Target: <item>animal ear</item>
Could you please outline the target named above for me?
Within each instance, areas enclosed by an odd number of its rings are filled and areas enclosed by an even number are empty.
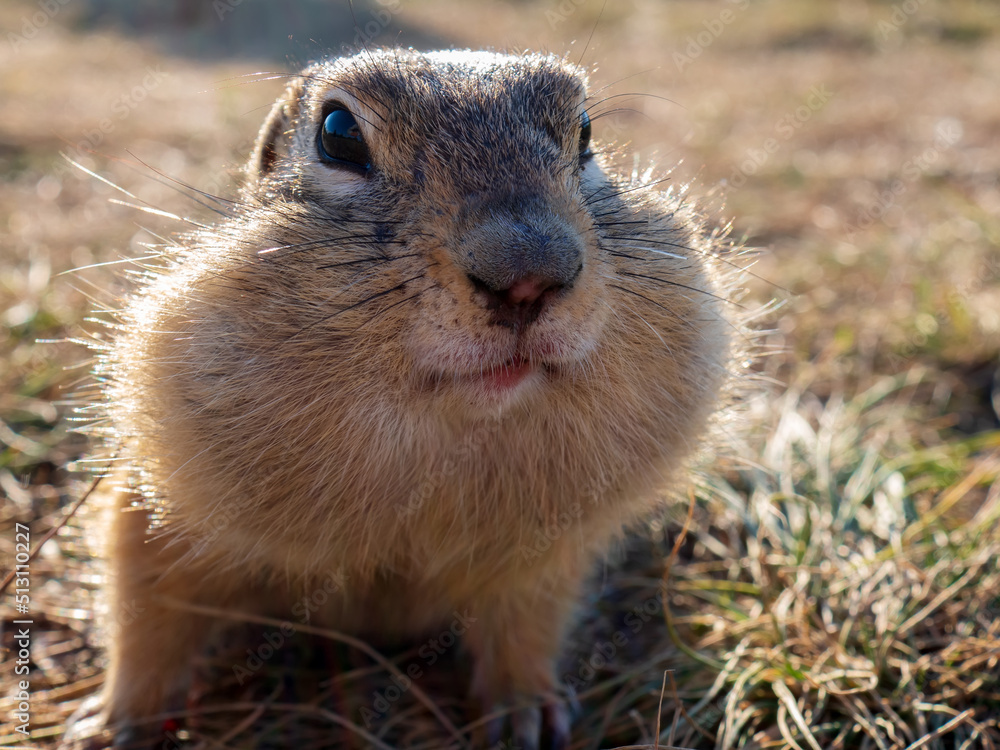
[[[246,169],[250,183],[256,183],[271,173],[280,156],[288,152],[291,130],[298,113],[305,80],[295,79],[273,106],[258,134],[254,150]]]

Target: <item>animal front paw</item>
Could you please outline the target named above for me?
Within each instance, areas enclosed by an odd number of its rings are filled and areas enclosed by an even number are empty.
[[[151,724],[143,725],[112,721],[103,695],[95,695],[85,700],[67,722],[67,728],[57,750],[179,750],[182,746],[172,730],[174,722],[159,726]]]
[[[564,750],[569,746],[570,738],[571,712],[564,700],[551,699],[541,705],[519,706],[492,719],[486,725],[487,746],[492,750]],[[496,706],[492,714],[503,710],[503,706]]]

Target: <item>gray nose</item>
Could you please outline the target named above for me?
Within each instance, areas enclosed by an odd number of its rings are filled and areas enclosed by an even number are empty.
[[[583,243],[577,232],[559,217],[547,210],[519,211],[490,212],[486,220],[473,226],[461,242],[461,264],[474,288],[473,298],[491,313],[495,324],[519,328],[534,322],[554,299],[570,288],[582,269]]]

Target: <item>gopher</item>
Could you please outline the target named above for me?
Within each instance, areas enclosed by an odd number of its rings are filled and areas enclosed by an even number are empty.
[[[277,612],[336,573],[340,582],[324,618],[337,630],[395,638],[443,632],[456,612],[469,614],[461,639],[474,667],[469,697],[482,710],[511,709],[486,726],[487,742],[508,736],[523,748],[567,747],[572,722],[554,670],[582,584],[624,528],[650,510],[700,440],[727,376],[731,345],[714,239],[684,200],[615,174],[592,142],[586,77],[579,68],[555,56],[465,51],[418,52],[394,49],[321,60],[292,79],[262,126],[239,196],[218,223],[180,238],[121,305],[113,339],[98,348],[102,419],[96,425],[118,465],[118,490],[107,493],[110,618],[116,623],[105,690],[69,731],[67,742],[104,727],[121,743],[149,738],[151,717],[183,704],[193,657],[204,647],[210,619],[176,603]]]

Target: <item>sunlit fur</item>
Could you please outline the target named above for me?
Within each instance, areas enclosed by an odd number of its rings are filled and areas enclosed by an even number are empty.
[[[579,165],[580,114],[591,106],[581,71],[557,57],[464,52],[424,54],[390,49],[316,63],[291,83],[265,123],[239,199],[219,224],[188,238],[123,306],[120,333],[100,364],[109,451],[125,461],[132,494],[114,495],[116,510],[142,495],[143,509],[116,515],[112,523],[113,617],[127,605],[143,612],[115,631],[103,718],[126,723],[162,710],[181,696],[192,656],[203,646],[203,622],[155,597],[275,612],[335,571],[347,582],[327,618],[336,629],[413,637],[447,625],[455,609],[477,618],[464,640],[475,662],[473,693],[485,705],[552,696],[555,665],[581,584],[624,526],[648,511],[698,442],[727,373],[730,332],[709,236],[681,199],[608,173],[601,153]],[[570,228],[584,249],[581,275],[533,323],[518,330],[492,323],[466,275],[470,263],[501,263],[507,216]],[[324,103],[335,99],[356,115],[375,166],[369,175],[320,161],[315,142]],[[517,356],[535,367],[514,389],[490,389],[483,377]],[[550,548],[539,549],[537,531],[561,528]]]

